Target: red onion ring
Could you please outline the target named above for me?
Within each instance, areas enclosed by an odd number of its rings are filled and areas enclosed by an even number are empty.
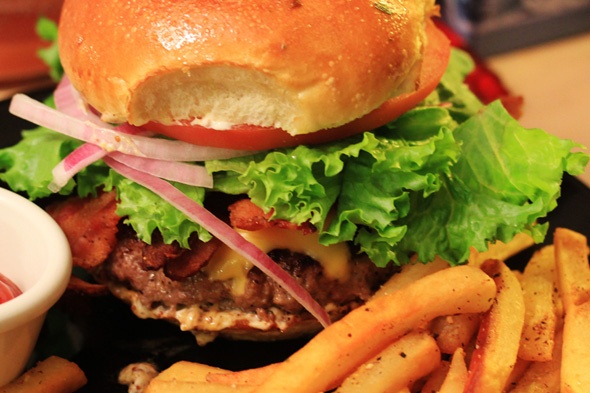
[[[123,153],[169,161],[204,161],[218,159],[224,159],[253,154],[252,151],[237,150],[206,147],[202,147],[179,141],[127,134],[97,125],[90,121],[84,121],[60,112],[41,103],[23,94],[16,94],[12,100],[8,111],[13,114],[31,122],[77,139],[97,145],[109,152],[114,151],[119,151]]]

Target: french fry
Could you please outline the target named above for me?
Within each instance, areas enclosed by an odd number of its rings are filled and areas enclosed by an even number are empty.
[[[557,228],[554,235],[555,256],[560,294],[566,310],[573,306],[578,305],[590,300],[590,269],[588,263],[588,250],[587,239],[583,235],[567,229]]]
[[[397,392],[406,387],[411,385],[419,379],[429,374],[439,365],[441,358],[440,351],[431,335],[425,332],[413,331],[393,342],[372,359],[360,366],[357,370],[347,377],[335,393],[393,392]]]
[[[508,378],[506,385],[506,390],[509,391],[523,375],[533,362],[519,358],[517,357],[516,363],[515,363],[513,368]]]
[[[555,281],[556,279],[555,252],[554,245],[547,245],[536,251],[526,265],[523,271],[527,274],[536,275],[542,275],[551,278]]]
[[[562,348],[562,331],[557,331],[555,335],[555,343],[552,354],[552,360],[545,362],[531,362],[529,366],[520,378],[515,382],[514,387],[510,392],[513,393],[560,393],[560,387],[561,358]]]
[[[87,378],[81,369],[74,363],[60,357],[52,356],[38,363],[32,368],[27,371],[18,378],[7,385],[0,387],[0,393],[71,393],[76,391],[87,383]]]
[[[534,245],[535,243],[534,239],[529,235],[524,233],[519,233],[510,241],[506,243],[499,241],[495,243],[490,243],[487,250],[483,252],[479,252],[473,249],[471,249],[469,260],[470,265],[478,267],[484,262],[489,259],[496,259],[504,261],[524,250]]]
[[[529,274],[525,271],[521,279],[521,283],[525,308],[525,316],[518,355],[520,359],[531,361],[547,361],[551,359],[554,342],[554,337],[556,326],[556,313],[553,298],[553,280],[545,276],[537,274]]]
[[[206,375],[206,382],[230,385],[259,385],[270,376],[271,373],[275,371],[279,364],[277,362],[269,365],[261,367],[232,372],[211,372]]]
[[[378,297],[400,289],[409,284],[421,278],[436,272],[450,267],[448,263],[437,256],[432,262],[424,263],[418,261],[414,259],[412,262],[406,265],[402,266],[401,271],[389,279],[372,297]]]
[[[469,266],[460,266],[450,269],[445,269],[419,279],[390,294],[376,297],[319,333],[302,348],[280,364],[277,370],[254,392],[283,393],[289,392],[306,393],[314,393],[326,391],[336,387],[359,366],[374,356],[383,348],[417,326],[438,316],[460,313],[471,313],[484,312],[490,307],[496,292],[496,286],[493,280],[479,269]]]
[[[590,385],[590,334],[590,271],[588,256],[588,248],[587,239],[582,235],[573,231],[561,228],[557,228],[554,234],[555,256],[560,294],[563,302],[565,317],[563,331],[563,339],[561,373],[561,391],[565,393],[586,391]]]
[[[461,348],[457,348],[452,358],[447,375],[440,388],[437,392],[442,393],[449,393],[462,392],[464,391],[468,376],[468,372],[465,357],[465,351]]]
[[[488,260],[482,264],[481,268],[494,280],[498,289],[494,305],[482,318],[477,338],[477,344],[470,361],[468,378],[465,391],[471,393],[484,392],[502,392],[516,361],[522,328],[524,321],[524,312],[523,296],[520,284],[514,274],[501,260]]]
[[[479,326],[480,318],[480,314],[458,314],[458,315],[438,317],[432,321],[431,330],[443,354],[453,354],[459,348],[465,348],[474,336]]]
[[[243,385],[230,385],[211,383],[200,381],[172,380],[163,380],[154,379],[150,383],[144,393],[214,393],[250,393],[254,388],[253,386]]]
[[[546,246],[535,252],[525,267],[521,281],[525,304],[525,321],[521,338],[521,345],[519,351],[519,358],[532,361],[549,361],[552,355],[557,321],[562,315],[561,299],[557,293],[557,281],[554,245]]]
[[[230,373],[231,371],[199,363],[186,361],[178,361],[166,369],[160,372],[154,379],[162,381],[184,381],[207,382],[208,375],[215,374]]]
[[[450,366],[450,362],[446,360],[441,360],[439,366],[429,375],[420,389],[421,392],[439,392],[440,389],[447,375]]]
[[[524,270],[527,275],[540,275],[545,277],[549,280],[553,279],[553,285],[554,287],[552,291],[554,305],[554,309],[557,321],[563,317],[563,306],[561,297],[559,296],[557,270],[555,259],[555,249],[554,245],[547,245],[536,251],[528,262]]]

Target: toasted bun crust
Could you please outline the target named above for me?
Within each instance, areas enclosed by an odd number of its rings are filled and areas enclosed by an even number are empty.
[[[274,0],[237,2],[216,0],[149,1],[66,0],[62,12],[59,35],[60,56],[66,73],[75,87],[110,122],[129,122],[138,126],[153,121],[167,124],[188,119],[214,128],[225,128],[235,123],[281,128],[292,134],[308,133],[344,124],[377,108],[388,98],[414,89],[420,66],[424,37],[424,25],[434,6],[434,0]]]

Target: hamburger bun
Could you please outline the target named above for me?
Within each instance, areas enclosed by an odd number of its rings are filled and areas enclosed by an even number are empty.
[[[345,124],[375,109],[389,98],[415,89],[419,74],[425,38],[424,27],[434,8],[434,0],[346,1],[293,0],[256,2],[195,1],[191,0],[154,2],[146,0],[123,2],[66,0],[60,21],[59,47],[62,64],[73,85],[108,122],[129,122],[135,125],[143,125],[149,122],[172,124],[182,121],[194,122],[213,128],[227,129],[233,125],[246,124],[283,129],[293,135],[308,133]]]

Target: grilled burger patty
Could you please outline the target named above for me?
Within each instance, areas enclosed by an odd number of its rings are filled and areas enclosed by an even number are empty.
[[[106,284],[115,295],[131,303],[133,311],[140,317],[166,319],[179,324],[183,330],[191,330],[200,341],[207,341],[217,334],[207,335],[201,331],[228,329],[230,337],[232,329],[242,331],[261,326],[268,334],[260,337],[273,338],[268,332],[274,330],[288,336],[291,326],[302,326],[303,322],[316,323],[315,319],[309,315],[297,301],[290,296],[275,282],[255,267],[248,271],[243,290],[237,292],[231,281],[210,280],[208,275],[203,269],[181,280],[169,277],[164,266],[153,268],[161,263],[162,249],[170,250],[170,246],[159,243],[148,245],[140,240],[129,230],[120,230],[116,247],[107,260],[93,271],[97,281]],[[327,307],[332,317],[336,319],[366,301],[370,296],[394,271],[395,267],[379,268],[365,257],[356,257],[351,260],[349,278],[343,282],[326,277],[321,265],[310,256],[285,249],[274,249],[269,254],[273,260],[295,277],[319,303]]]

